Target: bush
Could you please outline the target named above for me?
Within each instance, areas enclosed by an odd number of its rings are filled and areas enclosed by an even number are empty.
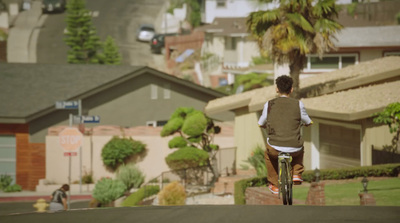
[[[17,184],[15,184],[7,186],[5,189],[2,190],[5,192],[18,192],[22,191],[22,187],[21,186]]]
[[[175,117],[177,118],[171,118],[163,127],[160,134],[161,134],[162,137],[168,136],[173,134],[179,130],[182,126],[184,121],[184,119],[180,117]]]
[[[170,154],[166,157],[166,161],[169,167],[173,170],[192,168],[198,167],[206,165],[209,158],[209,157],[208,153],[203,150],[198,149],[193,147],[185,147],[180,149],[179,149],[174,152]]]
[[[113,180],[109,178],[102,178],[101,180],[96,183],[92,196],[95,199],[100,203],[104,205],[108,204],[119,198],[123,195],[126,190],[126,187],[124,183],[119,180]]]
[[[244,161],[250,164],[256,170],[258,178],[259,177],[263,177],[267,176],[267,170],[265,160],[265,151],[258,145],[252,152],[251,156],[246,160]]]
[[[186,195],[185,188],[178,182],[176,181],[169,184],[164,188],[162,190],[158,195],[159,204],[162,205],[185,205]]]
[[[175,137],[168,142],[168,147],[171,148],[182,148],[186,146],[187,144],[187,143],[184,137],[180,136],[177,136]]]
[[[182,132],[190,136],[198,136],[202,134],[206,128],[207,126],[207,119],[202,112],[198,111],[195,111],[193,112],[187,116],[183,124],[182,128]]]
[[[133,193],[129,196],[122,202],[122,206],[126,207],[135,206],[139,204],[140,202],[146,198],[156,194],[160,191],[159,186],[152,186],[148,185],[150,186],[145,186],[141,188],[137,191]]]
[[[143,183],[145,179],[145,177],[141,170],[134,164],[132,163],[127,165],[123,165],[118,168],[116,178],[125,184],[127,191],[128,191],[133,188],[139,188]]]
[[[11,176],[7,175],[3,174],[5,175],[1,175],[0,178],[0,189],[3,190],[9,186],[11,185],[11,183],[13,180]]]
[[[239,205],[242,204],[246,204],[245,196],[245,192],[248,186],[249,187],[257,187],[262,186],[267,184],[267,178],[265,177],[257,177],[253,178],[245,179],[235,182],[234,187],[234,200],[235,204]]]
[[[383,164],[381,165],[368,166],[358,167],[352,167],[336,169],[326,169],[320,170],[320,180],[331,180],[350,179],[360,177],[368,176],[381,177],[395,177],[399,175],[400,169],[400,164]],[[312,182],[315,178],[314,170],[308,170],[303,173],[302,177],[304,181]]]
[[[120,138],[115,136],[106,144],[102,150],[102,157],[104,165],[113,170],[117,170],[118,166],[126,162],[130,158],[137,154],[142,153],[145,149],[146,145],[140,142],[141,141],[136,141],[131,138]]]

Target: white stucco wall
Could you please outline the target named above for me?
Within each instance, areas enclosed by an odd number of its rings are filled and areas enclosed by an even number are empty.
[[[247,17],[250,12],[262,10],[272,9],[278,6],[277,1],[273,3],[264,4],[260,4],[257,0],[248,0],[244,1],[228,0],[226,2],[226,7],[217,8],[217,0],[205,0],[205,15],[203,23],[211,23],[215,17]]]
[[[176,150],[168,148],[168,141],[173,137],[162,137],[158,135],[139,135],[137,136],[132,136],[132,138],[146,144],[147,154],[144,158],[136,163],[136,164],[146,176],[146,181],[159,176],[162,172],[170,170],[165,161],[165,157]],[[82,150],[82,175],[86,169],[86,171],[93,171],[93,178],[96,181],[103,177],[109,177],[114,178],[115,174],[109,171],[104,167],[101,155],[102,147],[113,137],[110,135],[96,135],[94,136],[84,136]],[[46,137],[46,180],[47,182],[59,184],[68,183],[69,167],[69,158],[64,156],[64,152],[59,143],[59,136],[51,135]],[[235,146],[233,137],[222,133],[214,137],[214,143],[219,145],[222,148],[230,148]],[[80,158],[78,152],[78,156],[71,157],[71,182],[79,181],[79,163]]]
[[[237,149],[237,160],[236,164],[237,168],[241,168],[241,164],[248,165],[246,166],[252,167],[248,163],[244,162],[251,154],[258,144],[264,148],[264,141],[261,130],[257,123],[258,122],[257,113],[249,113],[245,114],[240,114],[236,115],[235,120],[235,128],[234,132],[235,138],[235,142]]]

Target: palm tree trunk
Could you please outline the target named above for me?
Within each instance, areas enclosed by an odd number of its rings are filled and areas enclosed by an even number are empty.
[[[299,66],[298,62],[295,62],[289,65],[290,71],[290,76],[292,77],[293,81],[293,92],[290,96],[296,99],[300,99],[299,84],[300,79],[299,81],[300,72],[302,68],[302,67]]]
[[[300,89],[300,73],[304,67],[305,66],[306,56],[301,54],[300,52],[296,52],[295,51],[293,59],[294,58],[289,65],[290,73],[291,78],[292,76],[293,82],[293,92],[290,96],[296,99],[300,99],[301,98]]]

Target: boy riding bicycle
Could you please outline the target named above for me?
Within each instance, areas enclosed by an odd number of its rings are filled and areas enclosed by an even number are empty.
[[[303,122],[306,127],[313,123],[308,115],[302,102],[298,100],[290,98],[289,96],[293,91],[293,81],[291,77],[287,76],[281,76],[276,79],[276,90],[279,95],[280,96],[265,103],[263,111],[258,123],[260,127],[267,129],[268,138],[267,139],[267,147],[265,153],[265,159],[268,172],[269,190],[274,194],[278,194],[278,154],[281,152],[285,152],[290,153],[293,158],[291,163],[293,171],[293,182],[296,184],[301,184],[302,180],[301,175],[304,171],[303,158],[304,153],[303,140],[301,137],[300,129]]]

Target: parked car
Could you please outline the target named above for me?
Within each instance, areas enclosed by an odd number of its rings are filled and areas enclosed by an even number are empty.
[[[142,24],[138,29],[136,33],[136,39],[140,41],[144,41],[147,42],[151,40],[155,34],[155,30],[153,25],[147,24]]]
[[[160,53],[164,54],[165,46],[165,36],[176,36],[180,34],[176,33],[165,33],[163,34],[157,34],[151,39],[150,44],[150,48],[152,53],[156,53],[160,54]]]
[[[42,11],[43,13],[54,12],[64,12],[66,8],[66,0],[42,0]]]

